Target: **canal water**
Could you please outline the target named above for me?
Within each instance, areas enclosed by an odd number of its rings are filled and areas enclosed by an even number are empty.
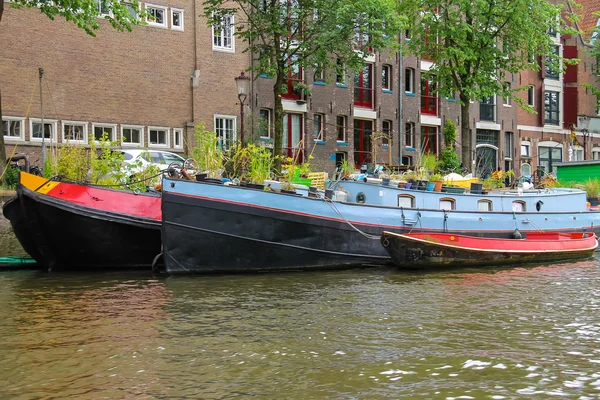
[[[289,399],[359,399],[430,398],[434,399],[597,398],[600,394],[600,260],[596,258],[580,262],[526,267],[473,269],[426,272],[400,272],[393,269],[361,269],[345,271],[217,276],[164,276],[143,272],[97,273],[47,273],[39,271],[0,271],[0,398],[29,399],[33,398],[88,399],[106,398]]]

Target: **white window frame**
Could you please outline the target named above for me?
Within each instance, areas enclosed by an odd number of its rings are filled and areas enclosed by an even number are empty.
[[[56,143],[57,139],[57,120],[44,119],[44,124],[51,124],[51,138],[45,139]],[[33,137],[33,123],[37,123],[41,124],[41,119],[35,118],[30,118],[29,123],[30,141],[35,142],[42,142],[43,138],[37,138]]]
[[[415,69],[411,68],[405,68],[405,83],[404,81],[405,87],[406,85],[406,81],[410,82],[410,87],[406,87],[405,88],[405,93],[415,94]],[[410,79],[408,79],[409,77],[409,73],[410,75]]]
[[[134,4],[128,1],[123,1],[123,4],[127,9],[132,17],[137,20],[140,20],[140,16],[142,9],[142,3],[138,3],[137,7],[134,6]],[[131,13],[132,9],[135,13],[135,15]]]
[[[600,147],[593,147],[592,150],[592,160],[600,160]]]
[[[267,134],[265,137],[261,132],[260,137],[266,139],[270,139],[271,137],[271,110],[267,108],[261,108],[259,111],[259,123],[262,124],[262,118],[261,112],[266,110],[267,114],[266,123],[267,124],[266,129],[267,127]]]
[[[70,143],[77,143],[82,144],[88,142],[88,122],[81,121],[77,121],[63,120],[61,123],[61,139],[62,143],[67,143],[67,141]],[[79,125],[83,127],[82,134],[82,139],[66,139],[65,134],[65,125],[75,125],[79,126]]]
[[[97,127],[108,128],[112,128],[112,134],[109,138],[109,141],[113,142],[116,141],[117,132],[117,125],[115,124],[103,123],[92,123],[92,130],[91,134],[94,138],[95,143],[96,142],[100,142],[95,138],[95,128]]]
[[[324,142],[325,140],[325,114],[321,113],[314,113],[313,116],[313,138],[315,142]],[[320,130],[317,137],[314,136],[314,120],[318,115],[321,119],[320,124]]]
[[[531,85],[530,86],[527,91],[527,104],[532,107],[535,107],[536,100],[535,91],[535,86]],[[529,101],[529,94],[531,90],[531,104]]]
[[[531,143],[528,141],[521,141],[521,147],[520,156],[522,157],[529,158],[533,157],[531,155]],[[527,149],[527,153],[529,154],[523,154],[523,148],[526,147]]]
[[[168,127],[149,126],[148,129],[148,146],[152,148],[170,148],[170,137],[171,129]],[[166,144],[158,143],[151,143],[151,132],[152,130],[161,131],[165,131]]]
[[[168,29],[168,16],[169,18],[168,7],[159,5],[147,3],[145,5],[145,10],[148,15],[147,15],[145,19],[146,23],[150,26],[161,28]],[[163,11],[164,12],[163,17],[163,23],[158,23],[151,20],[150,17],[149,12],[148,12],[150,8],[158,9]]]
[[[385,65],[382,65],[382,75],[384,70],[387,70],[387,84],[385,87],[382,82],[382,90],[385,90],[392,91],[392,69],[391,65],[387,64],[383,64]]]
[[[144,128],[143,126],[135,125],[121,125],[120,133],[121,145],[124,147],[144,147]],[[140,130],[140,142],[138,143],[125,142],[123,141],[124,133],[124,129],[136,129]]]
[[[108,12],[102,12],[102,0],[94,0],[97,6],[96,9],[99,14],[99,16],[103,18],[103,17],[107,16],[112,17],[113,15],[112,11],[109,10]]]
[[[173,131],[173,148],[176,149],[183,149],[183,134],[184,130],[181,128],[174,128]],[[177,135],[179,135],[179,144],[177,144]]]
[[[223,34],[224,30],[222,28],[218,34],[221,38],[221,45],[215,45],[215,39],[217,36],[217,26],[215,25],[211,26],[212,34],[212,50],[215,51],[234,53],[235,51],[235,34],[234,36],[235,31],[234,26],[235,28],[235,19],[234,15],[228,15],[223,17],[223,18],[227,17],[230,18],[230,42],[232,44],[228,47],[223,45],[225,38]],[[220,25],[223,25],[223,20],[222,20]]]
[[[237,143],[237,117],[235,116],[229,115],[215,114],[213,124],[214,122],[214,130],[217,135],[218,142],[218,146],[222,149],[227,150],[227,146],[223,146],[223,143],[226,143],[225,138],[223,138],[217,130],[217,119],[232,120],[233,122],[233,128],[232,126],[233,137],[232,144]]]
[[[13,136],[4,136],[5,141],[25,141],[25,133],[24,118],[18,117],[3,116],[2,121],[8,123],[8,132],[10,132],[10,128],[11,124],[18,123],[19,125],[19,131],[20,135],[19,137]],[[0,124],[0,130],[2,127]]]
[[[184,11],[183,9],[175,8],[170,8],[170,17],[171,29],[173,30],[180,31],[184,31]],[[173,22],[173,18],[176,13],[180,13],[180,25],[174,25]]]

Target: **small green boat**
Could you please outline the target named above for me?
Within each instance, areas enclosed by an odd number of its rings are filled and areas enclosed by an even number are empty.
[[[0,269],[12,269],[37,268],[37,262],[32,257],[28,256],[8,256],[6,257],[0,257]]]

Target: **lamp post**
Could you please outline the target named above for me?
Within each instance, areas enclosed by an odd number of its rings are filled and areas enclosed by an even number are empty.
[[[578,125],[580,128],[583,135],[583,148],[584,154],[583,158],[585,161],[586,157],[587,148],[586,150],[587,139],[589,135],[589,129],[588,131],[590,121],[590,117],[588,116],[583,115],[578,117]]]
[[[244,147],[244,104],[250,90],[250,77],[246,76],[242,70],[240,76],[236,77],[235,80],[237,87],[238,93],[238,97],[240,104],[241,123],[240,132],[241,145]]]

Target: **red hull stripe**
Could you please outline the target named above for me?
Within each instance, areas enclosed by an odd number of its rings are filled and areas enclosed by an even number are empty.
[[[157,196],[153,196],[123,191],[107,189],[89,186],[60,182],[47,193],[48,196],[71,203],[76,204],[98,210],[149,218],[160,221],[162,220],[161,203],[161,198]]]

